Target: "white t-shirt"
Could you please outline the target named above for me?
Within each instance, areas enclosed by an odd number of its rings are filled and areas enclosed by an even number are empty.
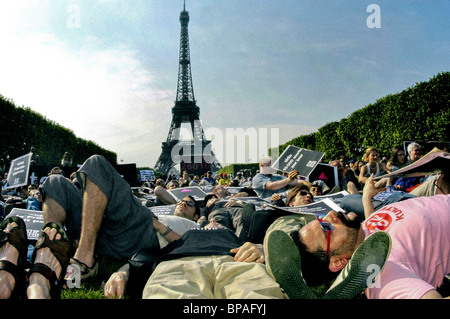
[[[379,230],[386,231],[391,236],[392,242],[391,252],[383,270],[375,284],[366,290],[367,297],[371,299],[419,299],[426,293],[440,286],[443,282],[444,276],[450,272],[450,195],[435,195],[437,196],[418,197],[387,205],[372,214],[362,225],[366,235]]]
[[[199,226],[197,223],[186,218],[172,215],[157,215],[159,221],[166,226],[169,226],[170,228],[181,236],[187,231],[194,228],[198,230]],[[161,248],[165,247],[169,242],[162,236],[157,231],[157,235],[159,242]]]

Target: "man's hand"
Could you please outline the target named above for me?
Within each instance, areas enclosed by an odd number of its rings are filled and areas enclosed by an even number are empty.
[[[386,190],[386,188],[376,188],[375,183],[374,179],[373,181],[374,174],[373,174],[369,177],[368,177],[363,189],[363,198],[368,198],[372,199],[375,195],[382,191]]]
[[[293,181],[293,180],[297,179],[298,175],[298,171],[296,170],[294,170],[290,172],[287,177],[289,181]]]
[[[270,199],[272,202],[275,202],[282,199],[283,198],[282,195],[281,195],[277,193],[276,193],[272,195]]]
[[[373,180],[374,174],[373,174],[369,177],[368,177],[365,183],[363,190],[362,200],[364,209],[364,213],[366,220],[374,211],[374,207],[372,203],[372,198],[381,191],[385,190],[385,188],[378,188],[378,190],[375,186],[375,181]]]
[[[265,259],[263,248],[263,245],[259,244],[255,244],[248,242],[245,243],[245,244],[238,248],[232,249],[229,251],[232,253],[236,253],[235,257],[233,258],[237,261],[244,262],[251,262],[264,263]]]
[[[157,219],[158,218],[153,217],[153,228],[158,232],[161,234],[165,234],[167,232],[168,228]],[[168,242],[172,242],[181,238],[181,237],[179,234],[172,230],[164,236],[163,236]]]
[[[223,206],[226,207],[242,207],[244,206],[242,202],[243,201],[240,201],[236,199],[231,199]]]
[[[122,298],[124,294],[127,282],[127,273],[124,271],[119,271],[114,273],[113,273],[108,280],[104,287],[104,294],[106,298],[111,299],[118,298]]]

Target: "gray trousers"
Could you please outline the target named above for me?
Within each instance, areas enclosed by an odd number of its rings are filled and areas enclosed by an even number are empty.
[[[77,179],[83,186],[86,175],[105,195],[108,202],[96,243],[96,253],[118,259],[126,260],[132,257],[135,253],[144,248],[160,247],[153,226],[153,213],[143,205],[139,199],[134,196],[128,183],[121,177],[113,166],[102,156],[95,155],[87,160],[77,172]],[[43,184],[42,189],[44,199],[51,198],[60,204],[66,212],[66,219],[65,224],[69,238],[74,239],[79,238],[81,232],[82,216],[83,192],[68,180],[60,175],[50,175]]]

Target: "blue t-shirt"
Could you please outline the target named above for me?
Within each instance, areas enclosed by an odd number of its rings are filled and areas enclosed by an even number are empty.
[[[277,190],[269,190],[265,189],[265,186],[268,181],[273,182],[285,179],[286,178],[281,175],[275,174],[270,175],[264,174],[258,174],[253,178],[252,183],[252,189],[254,189],[258,196],[259,197],[265,199],[270,198],[273,194],[286,192],[287,188],[285,187],[281,188]]]
[[[203,180],[204,180],[211,184],[214,184],[215,182],[214,178],[210,177],[212,178],[204,177]]]

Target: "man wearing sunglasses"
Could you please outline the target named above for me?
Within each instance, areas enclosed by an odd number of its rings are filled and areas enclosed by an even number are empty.
[[[286,199],[286,205],[292,207],[296,206],[301,206],[310,204],[314,201],[314,197],[310,190],[309,186],[304,184],[293,187],[289,192]]]
[[[379,264],[377,281],[368,288],[354,283],[340,289],[342,294],[348,296],[357,294],[360,288],[365,289],[366,297],[372,299],[399,299],[442,298],[437,289],[442,285],[445,275],[450,273],[450,233],[447,228],[450,223],[450,195],[437,195],[432,196],[412,198],[388,205],[374,212],[361,224],[357,215],[352,212],[345,214],[332,211],[324,217],[313,221],[301,228],[286,245],[296,246],[300,253],[297,257],[288,260],[302,266],[294,270],[291,263],[290,269],[285,268],[284,271],[299,279],[293,286],[285,282],[287,289],[294,292],[308,289],[305,280],[312,275],[320,276],[324,274],[323,265],[326,264],[328,270],[337,273],[349,264],[358,252],[366,254],[367,258],[377,257],[377,253],[383,254],[387,260]],[[352,273],[365,272],[368,277],[374,272],[355,263],[346,273],[348,278],[352,278]],[[277,258],[275,253],[271,264],[276,264]],[[266,259],[270,259],[270,246],[267,254]],[[310,273],[306,274],[305,269],[314,269]],[[304,257],[313,254],[313,259]],[[280,238],[277,234],[272,237],[275,239]],[[389,236],[391,244],[386,240]]]
[[[301,206],[305,205],[310,204],[314,201],[314,195],[312,194],[309,182],[305,182],[300,185],[294,186],[296,187],[291,188],[287,194],[285,201],[283,200],[283,196],[280,194],[275,194],[271,196],[270,200],[273,204],[277,206],[282,207],[291,206],[289,207],[297,206]]]
[[[188,196],[180,200],[178,200],[174,211],[174,215],[176,216],[183,217],[189,220],[195,221],[199,218],[200,212],[200,208],[198,204],[193,197],[189,196]]]

